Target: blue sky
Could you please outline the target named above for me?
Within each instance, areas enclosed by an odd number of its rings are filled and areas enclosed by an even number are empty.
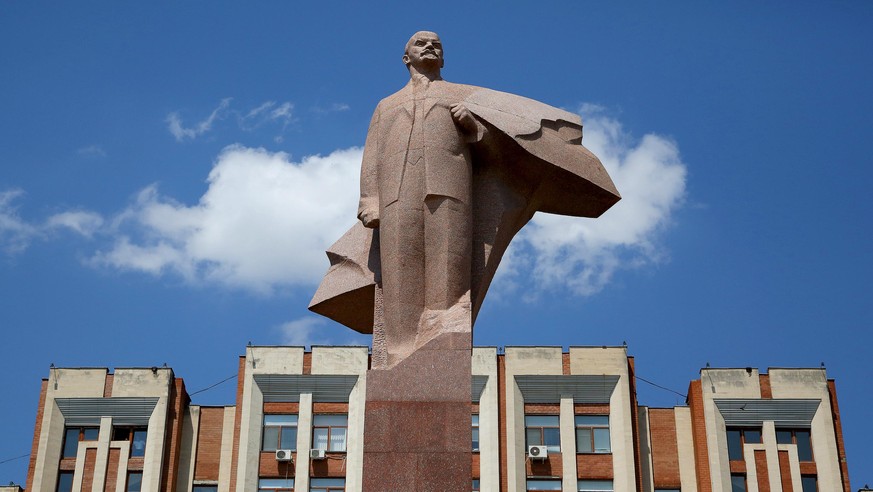
[[[401,48],[414,30],[431,29],[441,33],[446,53],[445,79],[516,93],[583,114],[585,141],[608,165],[625,200],[598,221],[539,217],[518,237],[484,305],[475,330],[476,345],[616,345],[627,342],[640,376],[682,393],[706,363],[723,367],[825,367],[837,384],[853,487],[873,481],[873,430],[869,424],[871,316],[873,173],[870,155],[873,3],[865,2],[720,3],[700,2],[603,4],[589,2],[440,4],[309,2],[60,3],[8,2],[0,6],[0,308],[0,337],[4,355],[0,483],[24,482],[27,459],[5,461],[29,452],[40,381],[50,366],[172,366],[192,393],[232,375],[248,340],[256,344],[368,343],[365,338],[307,313],[306,305],[327,262],[321,251],[354,221],[357,168],[369,118],[377,102],[406,83]],[[684,401],[672,393],[641,383],[640,403],[669,407]],[[232,382],[193,397],[200,405],[233,403]]]

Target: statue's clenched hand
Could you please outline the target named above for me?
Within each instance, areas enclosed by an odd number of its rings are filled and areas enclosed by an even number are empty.
[[[450,106],[450,110],[455,123],[460,126],[464,133],[469,134],[476,134],[477,130],[477,125],[473,116],[467,108],[462,103],[456,103]]]
[[[379,217],[378,210],[374,209],[364,209],[358,214],[358,218],[366,228],[375,228],[379,227]]]

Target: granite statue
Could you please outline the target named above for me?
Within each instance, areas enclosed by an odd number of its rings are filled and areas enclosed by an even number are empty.
[[[428,343],[447,333],[470,333],[499,262],[514,235],[538,212],[597,218],[621,198],[599,159],[582,145],[582,124],[578,115],[519,96],[478,87],[447,82],[440,77],[444,62],[442,42],[436,33],[421,30],[408,41],[402,59],[411,75],[406,86],[379,102],[369,126],[362,162],[359,222],[326,251],[331,265],[310,304],[310,309],[363,333],[373,333],[373,369],[391,368]]]

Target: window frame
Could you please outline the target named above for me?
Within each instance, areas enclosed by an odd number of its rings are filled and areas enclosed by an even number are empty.
[[[801,474],[801,492],[817,492],[821,489],[818,486],[817,475],[813,474]],[[815,488],[810,491],[805,487],[805,484],[808,483],[808,480],[813,480]]]
[[[581,479],[577,479],[577,487],[576,485],[577,492],[614,492],[614,480],[601,480]],[[587,486],[587,489],[582,487]],[[609,488],[602,488],[607,487]]]
[[[348,413],[335,413],[331,414],[313,414],[312,425],[311,449],[321,449],[316,444],[316,429],[327,429],[327,437],[326,442],[327,448],[323,450],[327,453],[346,453],[348,448]],[[345,418],[345,426],[335,425],[317,425],[316,422],[319,417],[329,417],[332,416],[341,416]],[[344,435],[342,450],[332,449],[331,450],[333,430],[336,429],[344,429]]]
[[[472,420],[472,452],[479,453],[481,448],[480,433],[480,429],[479,414],[477,413],[472,415],[471,422]]]
[[[142,492],[142,485],[143,471],[140,470],[128,471],[125,484],[125,492]],[[139,477],[139,488],[133,490],[130,488],[131,484],[131,477],[138,475]]]
[[[61,470],[59,471],[56,485],[55,490],[57,492],[70,492],[73,490],[74,482],[74,471]],[[69,477],[69,489],[65,488],[61,490],[62,481],[62,477]],[[67,485],[66,483],[62,485]]]
[[[735,487],[734,479],[741,479],[742,481],[743,491],[748,491],[748,479],[746,473],[730,473],[731,485],[731,492],[734,492],[734,485]]]
[[[787,428],[776,428],[776,440],[777,444],[791,444],[796,446],[799,462],[806,463],[815,461],[814,457],[811,428],[785,427]],[[807,443],[808,445],[808,453],[809,459],[801,459],[801,447],[798,443],[797,432],[805,433],[808,437]],[[786,432],[790,433],[791,441],[787,443],[779,441],[780,433],[786,433]]]
[[[192,492],[217,492],[218,488],[218,484],[196,484],[192,486]]]
[[[271,413],[263,415],[262,423],[261,452],[274,452],[280,449],[289,449],[295,452],[297,451],[297,438],[299,434],[299,414],[295,413]],[[272,416],[282,416],[293,417],[294,421],[293,425],[281,424],[267,424],[267,418]],[[274,428],[278,428],[278,432],[274,449],[267,449],[267,427]],[[282,437],[284,432],[290,432],[285,429],[293,429],[294,434],[293,445],[289,448],[281,447],[282,443]]]
[[[329,478],[323,477],[314,477],[310,479],[310,485],[309,492],[344,492],[346,484],[344,477]],[[340,484],[326,484],[322,483],[329,481],[343,482]],[[315,483],[317,482],[323,482],[321,483]]]
[[[112,431],[112,441],[125,441],[129,442],[129,457],[136,458],[144,457],[147,449],[148,431],[147,426],[134,426],[122,425],[120,426],[113,426]],[[136,438],[138,434],[142,434],[142,447],[141,451],[135,447],[135,443],[140,441]],[[119,433],[123,431],[127,431],[127,435],[119,438]]]
[[[560,424],[560,416],[552,414],[527,414],[524,416],[525,430],[525,451],[531,446],[547,446],[547,454],[556,454],[561,453]],[[535,418],[546,418],[544,417],[553,418],[557,421],[554,426],[550,425],[528,425],[528,419]],[[553,429],[557,430],[557,435],[558,439],[557,444],[546,444],[546,429]],[[540,442],[530,442],[529,430],[539,430]]]
[[[294,478],[259,478],[258,483],[258,492],[294,492],[296,483]],[[265,484],[264,481],[283,481],[287,483],[272,485],[274,484]],[[286,486],[290,484],[290,487]]]
[[[91,426],[66,426],[64,432],[64,439],[62,444],[61,453],[62,459],[77,458],[78,450],[78,442],[96,442],[99,438],[99,427]],[[72,455],[67,455],[67,447],[69,440],[70,431],[76,431],[78,432],[75,450]],[[86,432],[96,430],[97,432],[93,439],[86,439]]]
[[[728,455],[729,461],[745,461],[745,444],[761,444],[763,441],[763,433],[761,427],[726,427],[726,438],[728,450]],[[732,450],[731,437],[731,433],[739,433],[739,447],[740,457],[733,457],[731,454]],[[757,433],[758,437],[758,441],[748,441],[746,434],[748,433]]]
[[[576,444],[576,454],[611,454],[611,440],[609,419],[609,415],[597,414],[578,414],[574,416]],[[606,435],[608,447],[606,450],[598,450],[596,443],[596,430],[606,430]],[[590,446],[591,451],[581,450],[580,447],[579,430],[589,430]],[[585,423],[581,424],[579,422],[580,418],[592,418],[591,417],[606,418],[606,424]]]
[[[559,478],[527,478],[525,485],[525,490],[528,492],[553,491],[562,491],[562,480]],[[557,488],[531,488],[531,485],[553,486],[557,486]]]

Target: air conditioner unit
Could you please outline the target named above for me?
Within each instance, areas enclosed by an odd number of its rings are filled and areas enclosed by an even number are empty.
[[[279,449],[275,451],[275,455],[276,461],[283,462],[288,462],[292,461],[292,450],[288,449]]]
[[[548,451],[547,446],[537,445],[532,445],[528,447],[528,452],[527,456],[531,459],[547,459]]]
[[[325,459],[325,450],[323,449],[311,449],[310,452],[310,459],[316,460]]]

